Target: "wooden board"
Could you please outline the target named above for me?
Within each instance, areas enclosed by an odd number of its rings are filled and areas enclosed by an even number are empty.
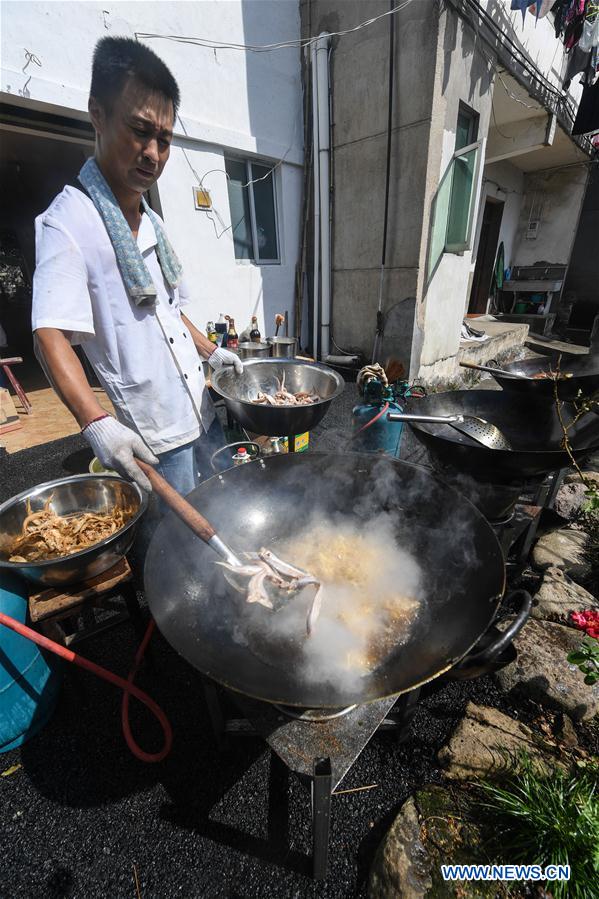
[[[87,599],[101,595],[131,577],[131,569],[125,557],[108,571],[79,584],[69,585],[64,588],[48,588],[42,591],[30,594],[29,601],[29,612],[31,621],[35,623],[51,617],[63,617],[69,615]]]
[[[0,435],[23,427],[23,424],[17,412],[10,394],[6,388],[0,388]]]

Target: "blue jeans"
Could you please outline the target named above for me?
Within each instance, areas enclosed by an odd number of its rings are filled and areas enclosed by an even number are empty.
[[[200,482],[214,475],[210,462],[212,454],[218,449],[225,445],[226,440],[219,419],[216,418],[207,433],[203,433],[197,440],[183,446],[159,455],[156,468],[172,487],[184,496],[191,492]],[[130,560],[137,573],[141,573],[150,541],[161,519],[169,509],[153,492],[149,498],[148,508],[140,523],[136,536]]]
[[[158,456],[159,462],[156,468],[169,483],[182,495],[186,495],[207,478],[211,477],[214,473],[210,463],[210,459],[214,452],[226,444],[225,437],[219,420],[216,418],[207,433],[201,435],[196,441],[166,452]]]

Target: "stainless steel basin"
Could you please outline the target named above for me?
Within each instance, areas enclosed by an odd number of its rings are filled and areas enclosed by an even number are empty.
[[[340,375],[326,365],[294,359],[258,359],[245,362],[243,374],[238,376],[229,365],[214,373],[211,386],[224,400],[231,415],[240,422],[243,427],[256,434],[271,436],[286,436],[300,434],[313,428],[325,415],[332,401],[343,392],[344,382]],[[292,393],[303,391],[313,391],[321,398],[317,403],[304,406],[274,406],[253,403],[251,397],[260,392],[273,392],[284,373],[286,388]]]
[[[109,569],[125,556],[132,544],[138,522],[147,507],[147,497],[137,486],[115,475],[89,475],[85,474],[62,478],[33,487],[0,504],[0,567],[10,570],[37,584],[48,586],[62,586],[94,577]],[[108,512],[115,508],[135,510],[134,514],[122,528],[104,540],[84,550],[61,558],[23,563],[8,562],[10,547],[14,538],[21,533],[22,525],[28,513],[28,500],[33,511],[42,509],[48,497],[52,497],[52,508],[59,516],[80,512]]]

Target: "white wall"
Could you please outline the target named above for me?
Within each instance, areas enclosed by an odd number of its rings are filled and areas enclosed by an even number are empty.
[[[302,143],[300,55],[297,48],[265,53],[198,47],[165,40],[144,39],[169,66],[178,81],[182,96],[181,118],[184,127],[177,126],[172,154],[158,187],[167,228],[193,286],[195,299],[189,315],[202,327],[221,311],[233,314],[242,328],[255,312],[263,334],[271,332],[274,312],[289,310],[293,322],[294,276],[300,236]],[[1,99],[81,118],[86,114],[93,46],[104,35],[133,35],[137,32],[186,35],[231,43],[266,44],[300,37],[299,4],[294,0],[196,0],[192,2],[8,2],[2,4]],[[211,190],[218,235],[230,222],[222,149],[259,156],[273,163],[285,159],[276,171],[283,264],[272,267],[235,262],[230,230],[218,238],[206,213],[194,210],[192,187],[198,181],[183,153],[182,146],[200,179],[213,167],[221,171],[207,175],[204,185]],[[26,50],[34,54],[42,64],[27,63]]]
[[[474,271],[479,242],[485,204],[487,197],[495,198],[503,202],[503,210],[498,241],[498,245],[503,241],[505,265],[506,268],[514,265],[519,246],[517,235],[524,192],[524,173],[510,162],[500,162],[485,166],[484,170],[479,209],[470,267],[470,286]],[[464,312],[467,312],[470,296],[470,289],[465,297]]]
[[[523,25],[521,10],[511,10],[509,0],[478,0],[506,36],[523,48],[531,60],[549,81],[561,92],[565,70],[566,56],[562,39],[556,39],[553,16],[550,14],[537,20],[527,10]],[[579,101],[582,90],[577,76],[572,82],[569,92],[575,101]]]
[[[474,32],[453,12],[444,12],[437,64],[438,71],[433,110],[433,122],[438,122],[442,130],[430,140],[438,146],[436,157],[430,160],[433,194],[451,161],[455,148],[455,136],[460,100],[479,114],[478,137],[484,139],[488,130],[491,111],[492,81],[493,74],[484,58],[474,51]],[[462,254],[446,253],[442,255],[435,271],[428,274],[428,282],[424,290],[422,325],[422,342],[419,376],[431,380],[449,375],[456,366],[455,359],[459,348],[461,323],[464,311],[464,298],[467,294],[472,256],[472,250],[467,250]]]
[[[588,176],[587,166],[576,166],[569,169],[526,174],[524,183],[526,192],[522,203],[516,238],[518,246],[515,255],[515,263],[519,265],[532,265],[539,261],[546,261],[556,264],[569,264]],[[540,213],[536,239],[531,240],[526,238],[531,207],[534,203],[535,219]]]

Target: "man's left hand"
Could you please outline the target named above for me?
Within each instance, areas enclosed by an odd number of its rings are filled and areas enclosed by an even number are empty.
[[[208,358],[209,365],[215,370],[219,370],[224,366],[234,365],[235,373],[239,375],[243,373],[243,366],[241,361],[236,354],[228,350],[219,347],[213,351]]]

